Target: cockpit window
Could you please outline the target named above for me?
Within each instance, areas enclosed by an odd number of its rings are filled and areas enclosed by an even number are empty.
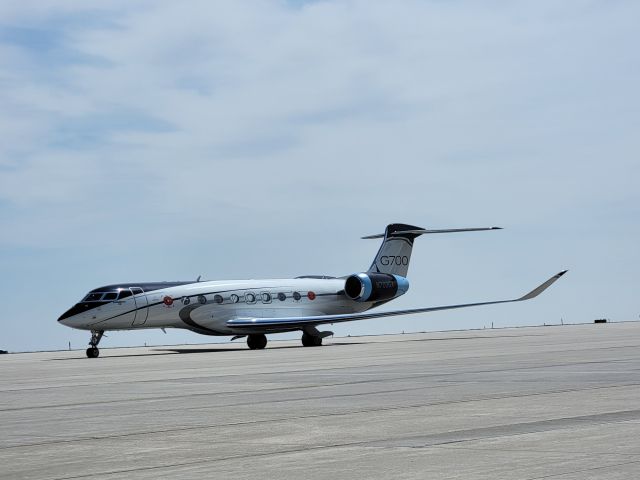
[[[91,293],[87,295],[84,299],[84,301],[99,301],[103,295],[103,293],[99,292],[97,293]]]
[[[103,298],[104,301],[108,301],[115,300],[117,297],[117,293],[113,292],[109,293],[106,293]]]
[[[132,293],[129,289],[120,291],[118,298],[120,300],[131,296],[132,294]]]

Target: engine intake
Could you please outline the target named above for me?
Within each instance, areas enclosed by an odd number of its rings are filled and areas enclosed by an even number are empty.
[[[407,279],[398,275],[378,273],[360,273],[349,276],[345,283],[345,293],[350,299],[360,302],[369,302],[386,300],[394,298],[403,294],[409,289],[409,283]]]

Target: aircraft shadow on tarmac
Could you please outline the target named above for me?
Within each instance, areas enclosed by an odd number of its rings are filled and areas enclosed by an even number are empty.
[[[168,348],[156,351],[170,352],[183,354],[196,353],[211,353],[222,352],[245,351],[249,351],[249,349],[245,347],[241,347],[237,348]],[[333,344],[324,345],[323,348],[332,347],[354,345],[373,343],[371,342],[361,341],[363,342],[352,342],[346,343],[344,342]],[[302,348],[306,348],[300,345],[284,345],[282,346],[270,346],[265,349],[269,350]]]
[[[218,353],[243,351],[250,352],[247,347],[238,345],[237,347],[229,348],[214,348],[210,347],[204,348],[157,348],[149,347],[150,351],[146,353],[127,354],[115,355],[107,355],[101,358],[116,358],[139,357],[179,354]],[[323,346],[323,348],[344,346],[361,345],[376,343],[418,342],[429,342],[459,340],[471,340],[492,339],[506,337],[539,336],[543,334],[511,334],[507,335],[499,335],[463,336],[456,336],[437,338],[409,339],[411,338],[393,340],[386,342],[365,341],[367,340],[335,343],[331,343]],[[275,346],[271,345],[265,350],[295,349],[293,348],[311,348],[300,345],[287,345]],[[53,358],[49,360],[81,360],[86,361],[85,357],[75,357],[71,358]]]
[[[362,345],[376,343],[416,342],[428,342],[458,340],[473,340],[508,337],[521,337],[526,335],[517,334],[519,335],[499,335],[477,336],[470,337],[462,336],[455,336],[439,338],[411,339],[404,339],[392,340],[388,342],[379,342],[362,340],[358,341],[331,343],[323,346],[323,348],[356,345]],[[213,348],[209,347],[205,348],[170,348],[154,349],[154,352],[160,352],[185,354],[198,353],[210,353],[242,351],[250,351],[247,347],[243,346],[232,348]],[[268,346],[267,350],[302,348],[306,348],[299,345],[284,345],[280,346]],[[151,353],[149,354],[123,355],[117,357],[128,356],[159,355],[163,353]],[[539,336],[542,334],[528,334],[525,336]]]
[[[104,359],[111,358],[121,358],[140,357],[157,356],[177,354],[219,353],[243,351],[249,352],[250,350],[245,345],[232,348],[154,348],[150,347],[149,353],[121,354],[109,354],[99,357]],[[374,342],[361,341],[363,342],[344,342],[325,345],[324,348],[342,346],[366,344]],[[306,348],[301,345],[283,345],[281,346],[269,346],[264,350],[276,350],[285,349]],[[83,356],[68,358],[52,358],[48,360],[58,361],[69,360],[88,360]]]

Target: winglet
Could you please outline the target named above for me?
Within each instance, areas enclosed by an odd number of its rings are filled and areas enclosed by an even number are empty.
[[[539,295],[556,281],[569,270],[564,270],[555,275],[531,291],[525,295],[519,298],[517,301],[520,301],[532,299]]]

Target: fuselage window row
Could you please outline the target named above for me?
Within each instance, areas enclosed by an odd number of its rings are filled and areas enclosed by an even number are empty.
[[[242,297],[245,303],[250,304],[255,304],[259,300],[265,304],[271,303],[274,297],[271,293],[263,292],[258,296],[251,292],[247,292],[243,295],[234,293],[229,296],[226,303],[224,297],[218,293],[213,296],[213,303],[220,304],[229,303],[233,304],[241,302],[240,301]],[[283,302],[288,298],[286,294],[282,292],[280,292],[274,295],[278,300]],[[296,302],[302,300],[302,295],[298,292],[294,292],[289,298],[293,298]],[[197,299],[199,303],[204,304],[208,303],[207,297],[204,295],[197,295]],[[186,296],[182,298],[182,303],[185,305],[189,305],[193,298]],[[315,295],[313,292],[309,292],[306,296],[311,300],[315,299]]]

